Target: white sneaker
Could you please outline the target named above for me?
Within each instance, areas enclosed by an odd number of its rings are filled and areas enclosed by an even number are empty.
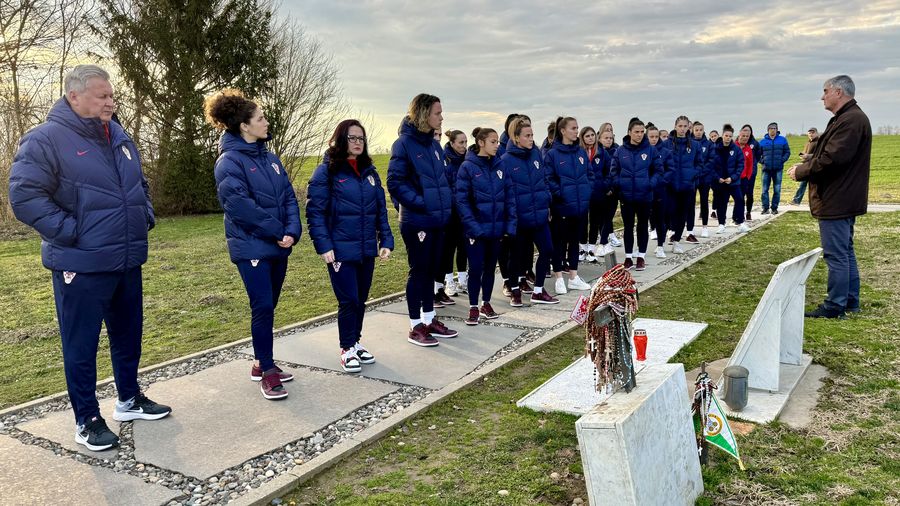
[[[585,259],[585,257],[586,255],[584,250],[580,250],[578,259],[583,262]]]
[[[701,238],[708,238],[709,236],[709,234],[708,227],[704,226],[701,231]]]
[[[718,226],[716,234],[722,234],[725,232],[726,228],[727,227],[723,224]]]
[[[678,254],[683,254],[684,250],[680,244],[676,242],[673,246],[673,253]]]
[[[666,258],[666,255],[662,246],[657,246],[655,254],[656,258],[658,258],[662,259]]]
[[[568,284],[568,289],[573,290],[590,290],[591,286],[578,276],[576,274],[575,278],[569,279]]]
[[[597,262],[597,258],[594,253],[593,251],[588,251],[585,256],[585,261],[591,263],[595,263]]]
[[[622,244],[621,240],[617,237],[615,233],[613,233],[608,236],[609,242],[614,248],[622,246]]]
[[[746,223],[742,223],[739,227],[739,232],[741,233],[745,233],[749,232],[750,229]]]
[[[566,294],[567,292],[565,281],[562,277],[560,277],[556,279],[555,284],[555,291],[558,295],[561,294]]]
[[[657,238],[657,231],[654,229],[650,231],[650,240],[656,240]]]
[[[467,272],[458,272],[458,279],[456,285],[458,293],[468,293],[467,285],[468,277]]]
[[[457,286],[455,281],[451,279],[451,280],[445,282],[445,292],[447,295],[452,297],[458,295],[458,291]]]

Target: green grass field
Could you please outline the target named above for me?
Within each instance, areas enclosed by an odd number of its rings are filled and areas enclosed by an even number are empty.
[[[897,504],[900,499],[900,379],[897,363],[900,328],[900,253],[894,246],[900,226],[900,212],[865,216],[857,222],[857,250],[863,279],[862,312],[844,321],[806,320],[805,351],[830,370],[809,428],[797,431],[777,422],[760,427],[737,440],[748,471],[740,471],[735,461],[713,448],[709,465],[703,469],[705,492],[698,504]],[[476,386],[459,391],[370,446],[284,497],[283,504],[352,505],[452,505],[533,504],[570,505],[576,497],[587,500],[573,416],[533,412],[515,407],[515,401],[571,363],[583,349],[583,332],[580,328],[488,376]],[[819,245],[816,222],[804,213],[790,213],[642,294],[639,316],[709,322],[709,329],[672,359],[688,368],[730,355],[778,263]],[[821,302],[826,282],[826,268],[821,260],[808,281],[808,305]]]

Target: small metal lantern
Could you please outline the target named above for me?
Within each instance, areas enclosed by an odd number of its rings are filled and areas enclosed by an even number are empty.
[[[728,406],[734,411],[740,411],[747,405],[748,399],[748,380],[749,372],[747,368],[737,365],[733,365],[725,368],[723,372],[723,386],[724,388],[723,399]]]

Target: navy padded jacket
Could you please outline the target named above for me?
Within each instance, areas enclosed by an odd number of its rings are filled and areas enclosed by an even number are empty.
[[[399,220],[402,225],[406,225],[419,229],[439,228],[447,224],[452,213],[453,199],[451,187],[446,175],[447,161],[439,144],[430,133],[420,132],[406,117],[401,124],[399,138],[394,142],[388,169],[387,184],[388,190],[393,199],[399,207]]]
[[[329,173],[329,164],[327,159],[315,169],[308,185],[306,215],[309,235],[318,254],[334,251],[336,261],[357,261],[378,256],[379,247],[394,250],[394,238],[389,225],[385,192],[375,167],[371,164],[356,174],[347,162],[340,162],[333,173]]]
[[[654,190],[658,188],[662,179],[663,167],[663,161],[658,151],[651,145],[645,135],[640,144],[634,145],[626,138],[621,146],[617,149],[611,165],[611,177],[614,190],[622,201],[633,202],[652,202],[654,197]]]
[[[714,185],[722,183],[717,180],[731,178],[730,186],[740,186],[740,176],[743,170],[744,164],[744,156],[741,148],[734,140],[726,147],[721,138],[715,142],[710,160],[710,164]]]
[[[292,236],[297,243],[301,234],[301,223],[299,209],[294,190],[286,170],[278,157],[267,150],[265,140],[249,143],[239,136],[225,131],[219,141],[220,155],[215,164],[215,176],[218,198],[224,210],[225,235],[232,262],[287,257],[293,248],[282,248],[276,243],[286,236]]]
[[[577,144],[566,145],[561,141],[555,141],[544,155],[543,164],[547,171],[547,182],[553,197],[552,206],[554,215],[563,216],[583,216],[588,212],[593,189],[593,175],[587,153]]]
[[[502,161],[497,156],[490,158],[477,156],[473,151],[469,150],[459,171],[456,186],[456,206],[467,238],[499,238],[505,234],[514,235],[516,228],[516,201],[510,180],[504,175]]]
[[[591,169],[593,173],[593,183],[592,200],[597,201],[607,198],[607,194],[611,189],[610,171],[612,158],[609,151],[600,146],[596,151],[590,163]]]
[[[9,199],[16,218],[38,231],[42,238],[41,251],[43,265],[49,269],[81,273],[120,272],[141,266],[148,258],[148,230],[154,226],[155,218],[137,149],[120,125],[114,122],[108,122],[109,138],[102,122],[96,118],[86,119],[77,115],[63,96],[50,109],[46,122],[28,131],[21,139],[11,168],[9,184]]]
[[[701,170],[698,185],[710,186],[714,184],[715,180],[711,164],[710,165],[713,149],[715,145],[704,133],[700,139],[693,137],[691,138],[699,143],[701,152]]]
[[[704,169],[701,144],[690,137],[683,137],[672,136],[664,143],[671,155],[672,173],[669,186],[673,191],[680,192],[694,191],[697,187]]]
[[[536,145],[526,150],[510,142],[502,159],[504,172],[512,185],[516,201],[517,228],[531,228],[548,223],[551,198],[550,192],[545,177],[546,169],[542,166],[540,150]]]

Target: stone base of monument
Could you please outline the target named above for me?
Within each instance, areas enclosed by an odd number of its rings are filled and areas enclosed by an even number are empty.
[[[589,501],[593,505],[692,505],[703,490],[703,484],[689,404],[685,398],[684,371],[682,364],[660,364],[647,366],[638,377],[637,386],[630,393],[618,392],[576,421],[576,427]]]
[[[748,388],[748,404],[740,411],[732,411],[723,401],[721,405],[728,417],[763,424],[768,423],[775,420],[785,407],[792,393],[812,363],[811,355],[803,354],[799,365],[781,363],[779,370],[779,386],[777,391],[771,391],[752,388]],[[721,400],[723,391],[721,380],[717,391]]]

